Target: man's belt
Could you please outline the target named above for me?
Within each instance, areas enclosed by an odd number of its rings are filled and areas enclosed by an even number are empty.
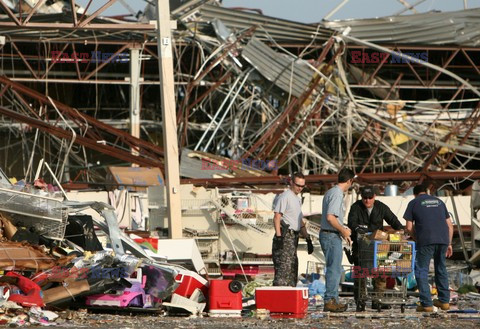
[[[300,231],[296,231],[292,229],[283,227],[280,228],[283,230],[285,230],[285,233],[290,232],[296,235],[297,235],[301,232]]]
[[[336,230],[321,229],[321,233],[322,232],[332,233],[340,235],[340,232]]]

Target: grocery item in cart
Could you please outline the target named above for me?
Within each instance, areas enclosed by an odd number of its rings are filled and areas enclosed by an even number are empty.
[[[370,235],[370,239],[373,240],[388,240],[388,236],[390,236],[385,232],[381,230],[376,230]]]

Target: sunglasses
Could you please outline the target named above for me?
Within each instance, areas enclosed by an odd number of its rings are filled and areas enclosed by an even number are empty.
[[[304,188],[307,186],[305,185],[301,185],[294,182],[294,185],[298,186],[296,187]]]
[[[364,197],[361,199],[366,200],[370,200],[374,198],[375,197]]]

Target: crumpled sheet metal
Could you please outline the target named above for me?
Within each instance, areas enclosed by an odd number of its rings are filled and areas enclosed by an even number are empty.
[[[283,90],[290,93],[295,97],[299,97],[305,92],[315,73],[308,65],[301,60],[297,60],[284,54],[280,54],[276,52],[256,38],[254,36],[244,48],[242,53],[242,57],[252,64],[263,76]]]

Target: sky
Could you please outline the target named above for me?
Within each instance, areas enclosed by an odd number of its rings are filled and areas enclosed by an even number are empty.
[[[224,0],[222,4],[226,7],[237,7],[258,8],[262,9],[264,15],[282,18],[305,23],[312,23],[320,21],[339,4],[342,3],[342,0]],[[398,0],[349,0],[346,4],[333,15],[329,20],[356,18],[368,18],[392,15],[405,8]],[[461,10],[464,8],[464,0],[428,0],[417,6],[419,12],[424,12],[432,10],[450,11]],[[480,0],[467,0],[468,8],[476,8],[480,7]],[[408,3],[413,4],[419,0],[407,0]]]
[[[298,22],[309,23],[319,22],[339,4],[344,0],[223,0],[224,7],[237,7],[261,9],[264,15],[286,19]],[[419,0],[349,0],[346,4],[333,15],[329,20],[356,18],[368,18],[392,15],[405,8],[400,2],[405,1],[411,4],[416,4]],[[425,12],[433,10],[448,11],[462,10],[466,1],[469,8],[480,8],[480,0],[427,0],[416,7],[419,12]],[[108,15],[127,14],[129,11],[118,1],[105,13]],[[146,0],[122,0],[126,3],[136,12],[143,10],[146,5]],[[90,13],[108,1],[106,0],[93,0],[94,5],[89,10]],[[88,3],[88,0],[76,0],[77,3],[84,6]]]

